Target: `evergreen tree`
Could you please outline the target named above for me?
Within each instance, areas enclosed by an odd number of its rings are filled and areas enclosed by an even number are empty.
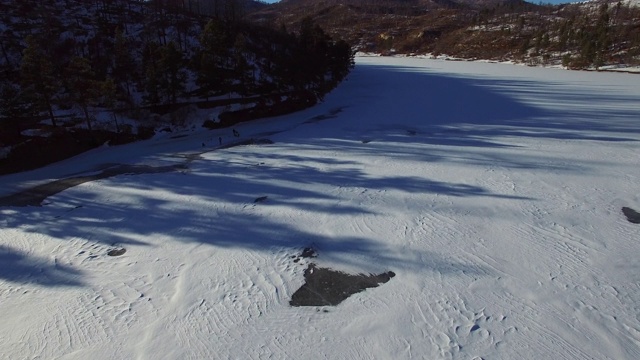
[[[145,104],[153,105],[159,104],[161,100],[160,89],[160,85],[161,81],[160,77],[158,61],[159,47],[155,42],[149,42],[144,45],[143,58],[144,76],[142,80],[142,84],[145,91],[142,97]]]
[[[563,21],[559,29],[558,42],[558,48],[561,50],[565,49],[565,48],[568,44],[570,37],[570,30],[571,26],[569,21]]]
[[[328,42],[329,38],[319,26],[315,24],[311,18],[308,17],[302,20],[300,27],[300,35],[298,41],[299,50],[297,55],[294,59],[296,72],[292,75],[297,87],[305,87],[308,89],[315,89],[319,84],[323,82],[325,73],[328,66],[327,61],[328,49],[329,47]]]
[[[114,61],[112,73],[113,79],[116,84],[124,84],[128,96],[131,95],[130,79],[135,77],[136,65],[130,53],[130,43],[123,32],[119,29],[116,29],[114,43]]]
[[[200,36],[200,50],[198,54],[198,74],[196,82],[201,88],[202,92],[208,96],[214,93],[227,90],[229,81],[229,72],[227,68],[228,50],[229,52],[228,39],[228,34],[222,22],[216,19],[212,19],[206,25]]]
[[[243,34],[238,34],[234,43],[233,49],[234,71],[235,77],[238,81],[239,85],[239,93],[245,95],[249,93],[255,82],[255,77],[252,64],[251,66],[247,60],[246,55],[248,53],[247,44],[247,40]]]
[[[49,59],[40,48],[37,42],[33,36],[29,35],[26,39],[27,46],[23,52],[21,64],[21,79],[22,91],[31,107],[34,112],[47,111],[53,126],[57,126],[53,110],[53,103],[55,94],[59,89],[52,64]]]
[[[159,80],[159,87],[161,91],[166,97],[170,104],[176,104],[178,95],[184,92],[187,75],[183,67],[184,65],[184,61],[183,54],[178,50],[173,42],[169,42],[166,46],[164,46],[159,49],[160,57],[158,64],[158,71],[160,75]]]
[[[333,45],[331,53],[330,69],[334,80],[336,84],[340,81],[345,78],[350,71],[355,65],[354,56],[354,52],[349,44],[342,40],[340,40]]]
[[[101,87],[102,103],[105,107],[111,110],[115,124],[116,132],[120,134],[120,129],[115,108],[117,103],[117,88],[115,82],[112,78],[108,78],[100,84]]]
[[[91,118],[89,112],[89,106],[96,106],[100,93],[100,84],[94,79],[95,75],[88,59],[81,57],[73,57],[66,70],[65,75],[67,87],[70,96],[70,100],[75,104],[79,106],[83,112],[88,129],[92,131]]]
[[[147,65],[147,67],[145,74],[145,79],[144,83],[145,93],[143,96],[143,99],[145,103],[153,105],[160,103],[160,76],[155,64],[151,62]]]
[[[0,115],[7,118],[21,117],[30,111],[29,107],[28,98],[27,100],[19,87],[9,83],[4,83],[0,92]]]
[[[596,68],[597,69],[604,64],[609,45],[609,21],[610,19],[608,11],[608,5],[609,4],[605,3],[600,6],[598,20],[596,26],[595,53],[594,59],[593,61]]]

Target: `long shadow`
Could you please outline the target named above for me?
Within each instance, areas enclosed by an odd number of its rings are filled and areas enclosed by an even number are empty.
[[[411,68],[362,65],[358,68],[359,73],[352,76],[367,78],[364,85],[376,89],[365,91],[369,99],[365,104],[375,104],[375,106],[369,106],[345,109],[344,114],[348,114],[355,110],[359,110],[362,124],[367,122],[399,128],[403,126],[412,127],[428,127],[449,125],[470,124],[490,125],[513,119],[544,116],[549,114],[545,110],[522,103],[494,91],[488,91],[477,84],[478,80],[471,80],[438,74],[419,72]]]
[[[493,142],[494,138],[502,135],[559,139],[613,141],[637,141],[637,139],[619,135],[626,133],[640,133],[640,128],[636,120],[640,116],[639,95],[622,94],[620,89],[602,93],[579,88],[577,84],[568,85],[553,81],[512,79],[506,80],[502,77],[466,77],[429,72],[411,67],[391,66],[361,65],[353,76],[373,90],[361,91],[363,97],[377,106],[346,108],[345,115],[356,110],[361,120],[356,125],[359,131],[364,124],[370,132],[377,129],[398,130],[411,129],[418,132],[434,134],[433,142],[458,146],[502,146]],[[560,106],[540,106],[546,102]]]
[[[100,185],[58,192],[49,205],[37,208],[0,208],[2,226],[45,235],[61,240],[79,238],[110,245],[153,246],[153,234],[166,234],[176,241],[214,246],[269,251],[274,247],[301,248],[315,243],[323,252],[348,262],[360,258],[406,263],[407,259],[394,257],[385,245],[363,236],[323,236],[323,232],[300,228],[273,215],[268,207],[276,207],[294,214],[302,212],[319,216],[376,216],[372,209],[333,193],[324,193],[316,189],[359,188],[374,190],[396,190],[414,193],[439,194],[458,197],[481,197],[517,200],[528,199],[510,194],[498,194],[480,186],[462,182],[434,181],[427,172],[422,176],[395,174],[372,178],[358,161],[347,156],[309,155],[294,149],[320,150],[329,146],[337,153],[407,159],[419,162],[455,162],[481,166],[496,163],[504,167],[574,172],[601,165],[597,162],[566,165],[544,155],[509,154],[507,150],[519,148],[516,140],[505,144],[500,136],[573,140],[636,141],[619,133],[636,134],[640,126],[627,122],[633,116],[633,108],[611,109],[586,113],[577,106],[564,110],[534,106],[514,97],[520,87],[527,87],[533,97],[558,84],[460,77],[418,72],[410,68],[375,66],[358,66],[349,82],[338,88],[322,107],[343,111],[327,117],[304,115],[288,124],[285,132],[273,129],[283,153],[265,152],[258,146],[248,149],[223,149],[218,159],[206,156],[193,159],[187,171],[104,179]],[[37,277],[31,264],[38,264],[40,259],[7,250],[3,260],[20,271],[9,271],[1,277],[14,282],[35,281],[44,285],[79,284],[79,271],[65,267],[45,268],[44,275]],[[437,269],[440,273],[454,275],[461,271],[480,274],[489,273],[486,269],[446,260],[425,251],[426,262],[415,266]],[[610,95],[609,102],[623,104],[635,97]],[[578,96],[558,94],[559,101],[590,101]],[[600,116],[610,116],[609,124],[596,124]],[[266,203],[254,204],[254,198],[268,196]],[[588,131],[594,124],[597,134]],[[590,120],[589,126],[578,119]],[[356,253],[364,257],[347,256]]]
[[[385,245],[362,236],[326,236],[322,230],[302,229],[269,216],[269,207],[287,207],[306,206],[286,199],[269,200],[264,203],[253,204],[253,195],[268,193],[270,189],[244,196],[244,202],[232,201],[229,205],[215,207],[221,199],[229,199],[224,191],[215,198],[208,198],[202,194],[183,195],[182,188],[172,186],[174,179],[166,179],[166,184],[156,178],[152,188],[159,187],[177,197],[171,200],[156,199],[147,195],[138,196],[136,208],[132,208],[126,203],[103,204],[91,201],[91,197],[81,191],[58,200],[59,206],[70,199],[74,205],[80,199],[88,204],[63,216],[33,225],[33,219],[20,219],[19,215],[9,216],[7,220],[9,227],[23,226],[26,232],[43,233],[63,241],[75,238],[82,238],[111,245],[126,245],[153,246],[153,237],[159,234],[171,237],[173,241],[204,244],[217,247],[269,251],[275,247],[297,249],[313,245],[320,249],[322,256],[337,258],[347,265],[363,267],[368,263],[358,263],[359,258],[348,255],[359,254],[367,258],[374,257],[388,263],[418,266],[444,274],[457,275],[462,271],[482,275],[489,272],[483,268],[441,259],[429,253],[429,263],[412,264],[408,258],[392,256]],[[323,209],[311,208],[310,211],[330,212],[334,215],[367,215],[367,211],[358,207],[333,205]],[[68,285],[62,273],[49,271],[46,276],[37,279],[41,285]],[[34,280],[17,274],[32,273],[29,268],[19,267],[19,271],[10,273],[6,278],[18,283],[22,278],[26,283]],[[9,265],[30,260],[23,256],[10,258]],[[129,240],[141,237],[149,237],[149,243],[133,243]],[[205,203],[204,210],[189,204],[195,199]],[[103,189],[108,191],[124,186],[124,183]],[[206,206],[211,206],[213,211],[206,211]],[[72,273],[77,270],[63,268]],[[52,278],[52,274],[57,276],[51,281],[45,281]],[[232,197],[241,195],[236,191]]]
[[[610,142],[637,142],[637,136],[630,136],[640,133],[640,95],[636,93],[624,94],[624,86],[610,85],[610,91],[598,92],[575,81],[569,84],[550,80],[507,79],[503,76],[466,76],[429,72],[421,68],[394,66],[358,65],[348,86],[361,88],[345,90],[354,100],[355,104],[348,104],[336,119],[331,119],[332,133],[324,136],[320,141],[326,145],[334,146],[341,151],[355,151],[362,154],[382,152],[386,155],[430,162],[456,162],[478,165],[492,164],[507,168],[551,170],[562,172],[584,172],[606,163],[596,160],[578,163],[560,161],[546,154],[532,152],[527,154],[521,152],[510,154],[506,151],[493,151],[521,147],[518,138]],[[318,143],[301,132],[301,136],[288,138],[292,146],[303,146],[310,142]],[[424,145],[432,146],[425,150]]]
[[[35,284],[43,286],[83,286],[82,278],[83,274],[78,270],[64,265],[58,264],[50,265],[47,260],[31,255],[26,254],[16,249],[6,246],[0,246],[0,279],[14,283],[25,284]]]
[[[369,178],[354,161],[342,161],[334,163],[313,157],[299,155],[297,162],[285,167],[271,167],[267,165],[248,165],[247,160],[263,154],[259,146],[245,151],[241,162],[223,161],[212,163],[208,159],[194,161],[190,172],[157,173],[147,175],[118,177],[113,183],[103,178],[99,187],[82,187],[56,194],[45,206],[20,210],[1,209],[4,227],[50,236],[61,241],[80,238],[112,246],[153,246],[153,235],[164,234],[179,242],[207,244],[218,247],[228,247],[267,251],[274,247],[301,248],[313,244],[321,249],[323,253],[346,263],[354,259],[346,254],[359,254],[386,260],[390,263],[408,263],[406,258],[393,258],[382,244],[367,238],[356,236],[324,236],[321,228],[317,232],[298,228],[270,215],[269,207],[285,208],[293,212],[315,213],[321,216],[360,216],[377,215],[368,208],[360,206],[357,201],[349,202],[334,193],[321,193],[316,188],[359,187],[375,190],[395,189],[413,193],[435,193],[453,196],[491,196],[516,199],[515,197],[492,193],[478,186],[441,182],[413,176],[391,176],[383,178]],[[428,264],[414,264],[426,268],[433,266],[434,271],[457,274],[459,270],[484,272],[468,265],[434,259]],[[315,164],[325,167],[341,167],[327,172],[308,164]],[[254,204],[255,197],[268,196],[268,202]],[[282,164],[283,160],[274,155],[272,160]],[[41,281],[42,285],[53,285],[57,283]],[[446,262],[448,269],[439,269]],[[142,243],[141,238],[150,239]]]
[[[6,196],[0,198],[0,206],[14,206],[18,207],[31,206],[41,206],[42,202],[47,198],[67,189],[89,182],[125,174],[131,175],[170,172],[187,168],[181,165],[173,166],[167,166],[155,167],[143,165],[115,165],[99,172],[93,175],[78,176],[61,179],[47,183]]]
[[[329,189],[338,187],[359,188],[373,190],[398,190],[414,194],[438,194],[459,197],[477,196],[510,199],[529,199],[521,196],[493,193],[482,187],[463,183],[450,183],[429,179],[427,173],[424,177],[394,175],[372,178],[354,161],[324,161],[328,158],[294,155],[295,162],[288,155],[270,154],[269,161],[258,147],[254,151],[244,151],[242,161],[235,162],[227,160],[210,163],[206,160],[194,163],[194,169],[187,173],[156,174],[144,177],[130,176],[118,178],[118,187],[105,187],[102,191],[112,196],[134,197],[136,204],[120,208],[114,204],[112,210],[107,211],[111,205],[105,202],[100,193],[76,190],[81,195],[63,194],[56,197],[55,204],[65,203],[61,208],[47,213],[46,205],[42,211],[6,212],[4,217],[5,227],[22,227],[27,231],[42,232],[58,238],[71,238],[75,235],[67,230],[69,226],[92,228],[101,228],[123,223],[121,219],[138,218],[127,213],[140,211],[139,215],[149,232],[172,228],[163,218],[169,216],[158,209],[171,208],[171,202],[189,199],[219,203],[223,202],[237,207],[252,206],[255,198],[261,196],[270,196],[269,204],[283,206],[297,210],[322,214],[367,214],[371,211],[354,204],[345,203],[336,195],[312,190],[314,185],[321,185]],[[106,233],[101,235],[91,234],[92,240],[110,245],[119,244],[142,244],[138,241]],[[86,215],[87,211],[103,207],[106,213],[92,219]],[[172,196],[157,197],[149,194],[158,189],[162,189]],[[252,162],[247,159],[262,159],[279,164],[288,163],[284,166]],[[187,211],[183,217],[190,220],[197,217],[197,212],[192,213]],[[179,218],[174,219],[170,224],[180,224]],[[140,225],[135,221],[132,226]]]
[[[361,70],[364,76],[375,76],[387,84],[402,89],[402,96],[394,96],[391,102],[391,113],[397,113],[396,119],[408,115],[416,117],[418,124],[458,127],[467,124],[483,126],[490,125],[498,125],[510,128],[514,132],[531,127],[547,130],[549,137],[556,139],[580,139],[591,140],[593,132],[614,133],[640,132],[637,122],[616,122],[611,119],[637,119],[640,112],[638,95],[622,94],[618,91],[602,89],[597,90],[580,88],[578,83],[569,85],[558,82],[546,80],[505,79],[504,77],[464,77],[425,72],[418,72],[415,68],[368,66],[364,65]],[[636,140],[627,137],[612,136],[602,140],[619,141]],[[485,133],[484,136],[500,135],[500,133]],[[412,103],[423,104],[406,109]],[[545,103],[553,104],[553,107],[541,106]],[[589,130],[592,134],[584,134],[583,130]],[[529,136],[527,132],[520,135]]]
[[[505,133],[518,134],[518,128],[537,128],[541,130],[540,134],[526,134],[532,136],[559,139],[611,141],[637,141],[637,138],[603,135],[595,135],[594,132],[607,133],[628,133],[639,134],[640,130],[637,120],[640,115],[639,96],[619,93],[621,89],[612,89],[616,94],[602,92],[595,94],[591,91],[573,87],[568,87],[564,84],[516,80],[492,80],[490,84],[476,80],[469,80],[472,85],[482,87],[493,92],[523,99],[530,99],[543,103],[547,103],[556,105],[553,110],[547,109],[547,119],[522,118],[506,119],[503,124],[514,127]]]

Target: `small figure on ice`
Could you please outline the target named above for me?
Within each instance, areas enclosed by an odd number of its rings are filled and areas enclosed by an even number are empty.
[[[240,136],[239,132],[235,129],[233,129],[233,135],[236,137],[240,137]]]

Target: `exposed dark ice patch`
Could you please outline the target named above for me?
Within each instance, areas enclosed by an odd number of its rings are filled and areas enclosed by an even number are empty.
[[[476,324],[475,324],[471,327],[470,332],[472,332],[476,331],[480,329],[480,326]]]
[[[117,249],[113,249],[109,251],[108,251],[107,255],[110,256],[119,256],[123,255],[126,251],[126,249],[124,248],[115,248]]]
[[[636,224],[640,224],[640,213],[628,207],[622,207],[622,211],[623,213],[626,217],[629,222]]]
[[[293,306],[333,306],[337,305],[352,295],[368,288],[373,288],[387,282],[396,275],[390,271],[376,275],[372,274],[367,275],[363,274],[354,275],[326,268],[319,268],[312,264],[305,271],[304,275],[306,283],[293,294],[290,303]]]

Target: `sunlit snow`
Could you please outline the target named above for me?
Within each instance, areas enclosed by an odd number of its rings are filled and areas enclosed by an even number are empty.
[[[0,177],[0,197],[58,179],[95,174],[118,164],[175,167],[175,171],[113,176],[83,183],[45,198],[41,206],[0,207],[0,358],[129,359],[319,359],[640,359],[640,225],[628,222],[621,208],[640,210],[640,82],[637,75],[573,71],[495,64],[404,58],[360,57],[351,76],[316,107],[291,115],[241,124],[237,140],[228,129],[171,134],[128,145],[101,148],[34,171]],[[309,264],[351,273],[396,273],[386,284],[353,295],[335,307],[292,307],[289,303]],[[219,148],[219,136],[224,143],[267,138],[274,143]],[[299,259],[304,247],[317,249],[317,258]],[[110,250],[126,248],[121,256],[107,256]]]

